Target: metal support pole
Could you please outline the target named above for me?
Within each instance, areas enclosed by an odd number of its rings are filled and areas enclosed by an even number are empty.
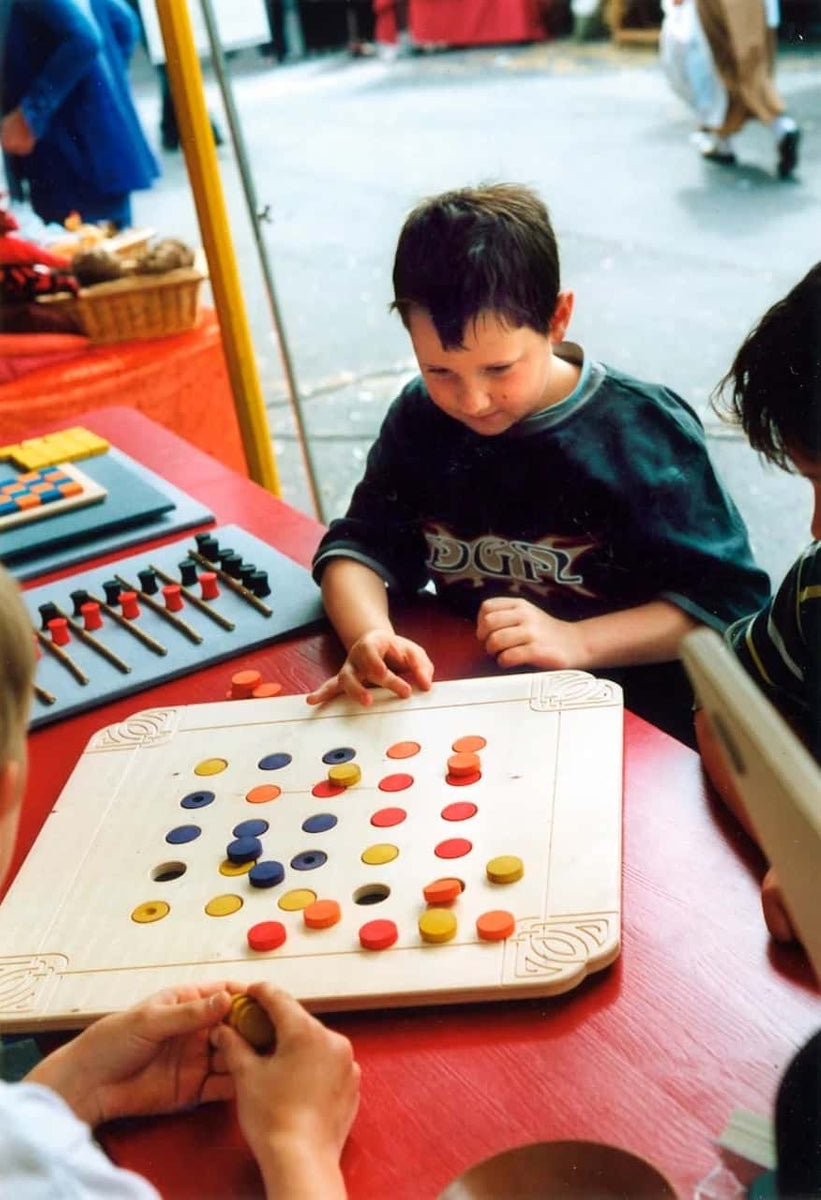
[[[324,519],[323,505],[301,404],[297,382],[280,308],[278,303],[272,269],[262,231],[262,221],[269,221],[267,205],[261,212],[257,196],[244,138],[219,38],[219,33],[211,0],[199,0],[209,39],[212,65],[220,88],[240,176],[277,341],[289,402],[297,429],[298,439],[308,486],[315,513],[320,520]]]
[[[281,490],[272,448],[268,417],[263,400],[219,170],[203,87],[203,82],[186,0],[155,0],[166,53],[167,72],[208,265],[212,289],[220,323],[227,366],[250,477],[277,496]]]

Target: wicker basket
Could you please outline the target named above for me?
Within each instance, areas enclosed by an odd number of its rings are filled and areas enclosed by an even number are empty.
[[[197,267],[176,269],[161,275],[135,275],[82,289],[72,303],[80,324],[91,341],[99,344],[160,337],[185,331],[195,326],[197,320],[199,295],[205,276]]]

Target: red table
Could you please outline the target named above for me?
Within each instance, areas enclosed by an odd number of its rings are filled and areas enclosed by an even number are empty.
[[[712,1143],[736,1105],[769,1113],[780,1073],[793,1052],[821,1023],[818,995],[801,952],[770,945],[759,910],[760,857],[732,820],[705,794],[697,756],[653,727],[627,713],[625,754],[623,951],[616,964],[566,996],[551,1000],[350,1014],[329,1020],[352,1039],[363,1070],[362,1106],[342,1162],[352,1198],[427,1200],[469,1165],[495,1152],[529,1141],[574,1138],[610,1142],[651,1159],[686,1197],[717,1162]],[[147,1175],[168,1200],[261,1196],[260,1181],[229,1107],[217,1106],[174,1117],[139,1121],[105,1132],[104,1143],[117,1162]],[[321,531],[316,524],[133,411],[110,410],[83,417],[84,423],[212,507],[221,522],[238,522],[306,565]],[[31,775],[17,859],[18,866],[92,731],[140,707],[222,699],[230,666],[222,664],[36,732],[30,739]],[[483,675],[495,669],[482,655],[469,624],[424,601],[407,605],[399,617],[400,630],[429,647],[440,678]],[[298,638],[257,652],[256,665],[291,693],[307,690],[339,665],[339,646],[328,632]]]
[[[479,44],[494,44],[540,40],[546,37],[541,19],[539,0],[410,0],[408,21],[412,40],[418,44],[445,44],[453,46],[465,46]]]

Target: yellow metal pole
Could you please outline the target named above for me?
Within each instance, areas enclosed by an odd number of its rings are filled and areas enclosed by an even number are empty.
[[[281,491],[255,357],[230,229],[187,0],[155,0],[166,53],[167,72],[208,265],[212,289],[220,323],[227,366],[250,477],[277,496]]]

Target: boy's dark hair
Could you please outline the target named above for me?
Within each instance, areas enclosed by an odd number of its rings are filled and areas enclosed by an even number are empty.
[[[752,447],[770,461],[787,470],[791,470],[790,448],[813,459],[821,457],[821,265],[820,261],[784,298],[771,307],[744,341],[729,371],[719,384],[712,397],[713,406],[720,414],[740,423]]]
[[[423,200],[407,217],[399,237],[393,271],[394,300],[390,308],[397,309],[407,328],[413,305],[429,311],[443,347],[450,350],[462,345],[465,326],[485,309],[493,312],[512,328],[528,327],[546,335],[555,308],[559,290],[559,253],[547,208],[534,192],[521,184],[497,184],[455,190]]]

